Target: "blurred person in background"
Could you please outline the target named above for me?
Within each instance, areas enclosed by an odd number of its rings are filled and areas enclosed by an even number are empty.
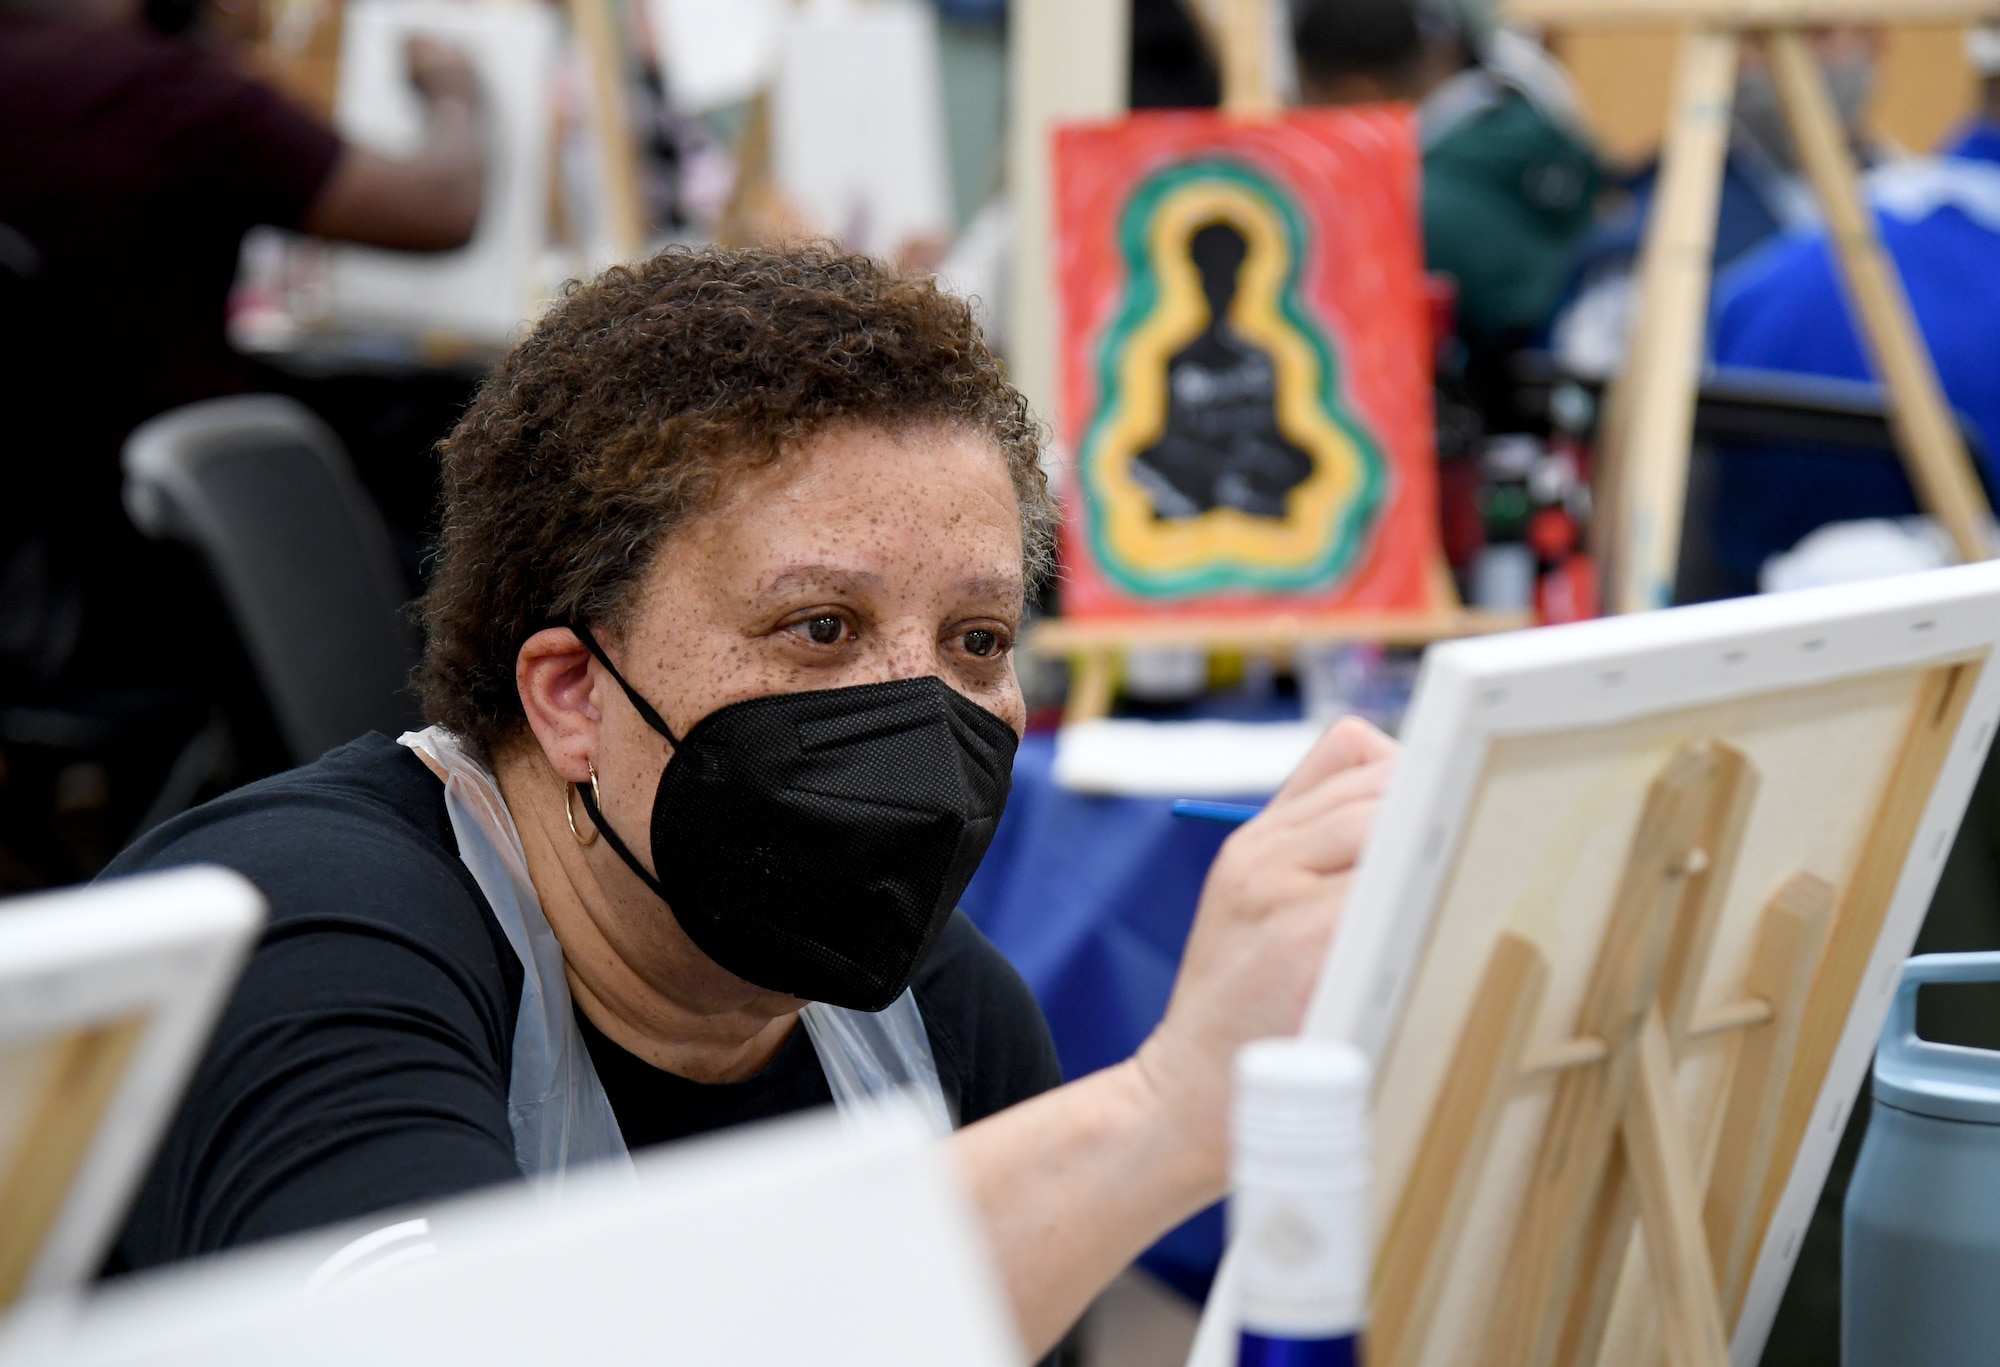
[[[1293,37],[1301,96],[1309,104],[1416,102],[1423,157],[1423,227],[1428,270],[1453,277],[1458,289],[1457,321],[1472,396],[1491,426],[1507,427],[1512,405],[1507,359],[1545,330],[1570,272],[1575,249],[1590,226],[1600,175],[1568,78],[1537,44],[1496,24],[1483,0],[1299,0],[1293,10]]]
[[[1132,0],[1128,102],[1131,109],[1216,107],[1221,99],[1220,67],[1198,12],[1205,0]]]
[[[1742,48],[1714,240],[1713,269],[1718,274],[1779,233],[1813,228],[1819,221],[1819,210],[1792,143],[1774,80],[1759,44],[1753,41]],[[1622,365],[1630,325],[1636,264],[1660,171],[1657,157],[1640,168],[1623,187],[1629,196],[1579,249],[1571,296],[1564,304],[1552,337],[1558,357],[1571,369],[1586,375],[1611,375]],[[1868,139],[1861,126],[1881,49],[1881,32],[1873,27],[1841,26],[1818,30],[1811,40],[1837,111],[1860,163],[1866,167],[1886,159],[1890,150]]]
[[[8,420],[0,460],[0,708],[165,688],[186,695],[195,716],[244,693],[240,671],[219,674],[212,642],[230,632],[213,592],[189,556],[146,542],[127,520],[120,501],[119,449],[136,425],[168,408],[245,389],[248,371],[225,338],[225,308],[245,230],[260,223],[399,250],[442,250],[467,243],[479,218],[484,174],[478,91],[470,65],[457,51],[420,39],[408,49],[410,78],[429,106],[429,137],[413,156],[397,159],[346,145],[327,123],[237,67],[224,49],[230,24],[205,24],[186,0],[0,0],[0,367],[0,397]],[[0,846],[19,844],[19,830],[0,831]],[[9,825],[21,824],[10,796]]]
[[[1896,264],[1950,404],[1972,420],[1983,440],[1987,480],[2000,476],[2000,370],[1993,359],[2000,350],[2000,28],[1973,33],[1967,50],[1983,81],[1981,107],[1932,157],[1903,160],[1877,168],[1865,181],[1884,247]],[[1717,279],[1711,333],[1712,359],[1718,364],[1860,380],[1878,378],[1860,341],[1826,233],[1818,226],[1769,242]],[[1752,463],[1721,462],[1717,495],[1716,549],[1744,592],[1753,589],[1764,561],[1827,522],[1914,514],[1917,506],[1901,472],[1886,463],[1824,462],[1802,452],[1794,459],[1771,453]]]

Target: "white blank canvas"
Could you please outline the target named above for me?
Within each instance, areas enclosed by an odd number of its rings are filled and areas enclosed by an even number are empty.
[[[765,87],[776,61],[791,0],[651,0],[648,11],[659,47],[669,98],[680,111],[699,113],[746,101]]]
[[[558,1199],[523,1186],[463,1198],[427,1211],[435,1253],[310,1289],[313,1271],[354,1233],[258,1247],[136,1280],[107,1293],[72,1322],[52,1321],[0,1354],[4,1367],[267,1367],[274,1363],[385,1367],[478,1363],[485,1367],[667,1363],[690,1367],[1020,1367],[1021,1355],[948,1155],[909,1106],[855,1124],[824,1112],[653,1150],[628,1169],[571,1174]]]
[[[555,11],[546,4],[452,3],[448,0],[355,0],[344,9],[335,123],[352,143],[391,155],[407,155],[421,146],[425,125],[423,101],[408,81],[404,44],[419,33],[460,48],[473,64],[480,83],[486,142],[486,180],[482,210],[473,239],[464,248],[442,253],[396,252],[344,244],[328,249],[328,312],[333,322],[414,333],[439,332],[488,343],[505,342],[536,308],[536,271],[548,241],[554,80],[559,32]]]
[[[928,7],[909,0],[873,0],[863,3],[808,6],[786,29],[773,92],[773,165],[779,191],[819,232],[834,236],[853,249],[888,258],[914,238],[949,239],[952,227],[935,20]]]

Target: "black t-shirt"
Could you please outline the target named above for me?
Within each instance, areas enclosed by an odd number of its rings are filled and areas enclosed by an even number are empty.
[[[437,1198],[518,1177],[506,1112],[512,1041],[522,977],[518,960],[457,853],[439,782],[410,750],[374,734],[330,752],[316,763],[233,792],[158,828],[115,861],[106,877],[208,861],[246,874],[270,901],[271,921],[224,1013],[106,1268],[129,1270]],[[967,1124],[1057,1085],[1060,1069],[1040,1010],[1019,977],[962,914],[956,914],[914,984],[948,1106]],[[631,1149],[829,1103],[831,1096],[806,1032],[796,1028],[762,1072],[739,1083],[704,1085],[652,1068],[584,1023],[584,1040]]]

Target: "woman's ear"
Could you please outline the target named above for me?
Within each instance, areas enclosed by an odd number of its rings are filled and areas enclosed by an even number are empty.
[[[588,650],[570,628],[554,627],[537,632],[523,644],[516,661],[517,689],[528,723],[556,775],[572,783],[589,781],[589,757],[596,751],[601,715],[595,692],[595,675]]]

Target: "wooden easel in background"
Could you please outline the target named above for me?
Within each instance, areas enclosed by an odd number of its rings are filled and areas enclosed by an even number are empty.
[[[590,72],[590,123],[602,156],[605,202],[610,243],[621,261],[634,261],[643,254],[650,234],[640,181],[640,160],[631,117],[626,85],[628,69],[620,21],[613,0],[567,0],[567,11]]]
[[[1440,557],[1429,572],[1429,607],[1413,613],[1340,615],[1274,612],[1267,616],[1212,617],[1180,616],[1155,621],[1047,620],[1035,627],[1029,641],[1037,651],[1068,656],[1072,672],[1064,720],[1078,723],[1106,716],[1116,696],[1119,659],[1126,649],[1175,646],[1281,657],[1304,645],[1370,642],[1402,646],[1422,645],[1442,639],[1513,629],[1529,624],[1529,614],[1473,611],[1461,604],[1447,568]],[[1228,0],[1217,23],[1199,0],[1191,0],[1190,11],[1202,25],[1205,39],[1217,48],[1222,75],[1222,110],[1249,120],[1273,115],[1281,109],[1267,59],[1272,34],[1270,0]]]
[[[1715,230],[1739,56],[1746,35],[1761,36],[1799,156],[1822,209],[1864,345],[1888,393],[1892,427],[1921,505],[1944,525],[1962,561],[1988,559],[1987,504],[1893,263],[1881,247],[1843,129],[1805,34],[1809,26],[1843,22],[1982,20],[2000,16],[1994,0],[1506,0],[1501,13],[1512,21],[1564,31],[1593,26],[1682,25],[1670,118],[1661,154],[1659,181],[1641,259],[1635,320],[1625,369],[1610,393],[1601,425],[1598,506],[1593,548],[1606,584],[1606,609],[1623,613],[1670,605],[1674,591],[1698,378],[1701,370]]]
[[[1930,670],[1848,886],[1838,891],[1817,876],[1794,874],[1767,903],[1741,990],[1733,1002],[1697,1016],[1697,997],[1755,792],[1758,776],[1741,752],[1718,742],[1680,745],[1651,783],[1570,1039],[1531,1051],[1549,965],[1528,938],[1505,931],[1491,951],[1376,1260],[1369,1332],[1370,1360],[1379,1367],[1413,1367],[1422,1360],[1441,1293],[1504,1109],[1522,1086],[1555,1078],[1552,1099],[1483,1339],[1485,1360],[1517,1367],[1596,1367],[1605,1343],[1635,1221],[1643,1232],[1660,1340],[1634,1359],[1683,1367],[1722,1367],[1761,1246],[1889,908],[1891,894],[1970,691],[1972,665]],[[1677,1063],[1695,1050],[1736,1041],[1711,1149],[1691,1136],[1676,1080]]]
[[[1300,647],[1366,642],[1395,646],[1419,646],[1443,639],[1516,629],[1530,624],[1529,614],[1480,611],[1462,607],[1445,566],[1439,562],[1432,577],[1434,609],[1420,613],[1348,615],[1312,614],[1201,618],[1178,617],[1156,621],[1094,621],[1044,620],[1033,629],[1029,640],[1039,652],[1068,655],[1071,666],[1070,688],[1064,715],[1066,723],[1094,720],[1107,716],[1115,698],[1119,657],[1130,648],[1179,646],[1266,656],[1288,654]]]

